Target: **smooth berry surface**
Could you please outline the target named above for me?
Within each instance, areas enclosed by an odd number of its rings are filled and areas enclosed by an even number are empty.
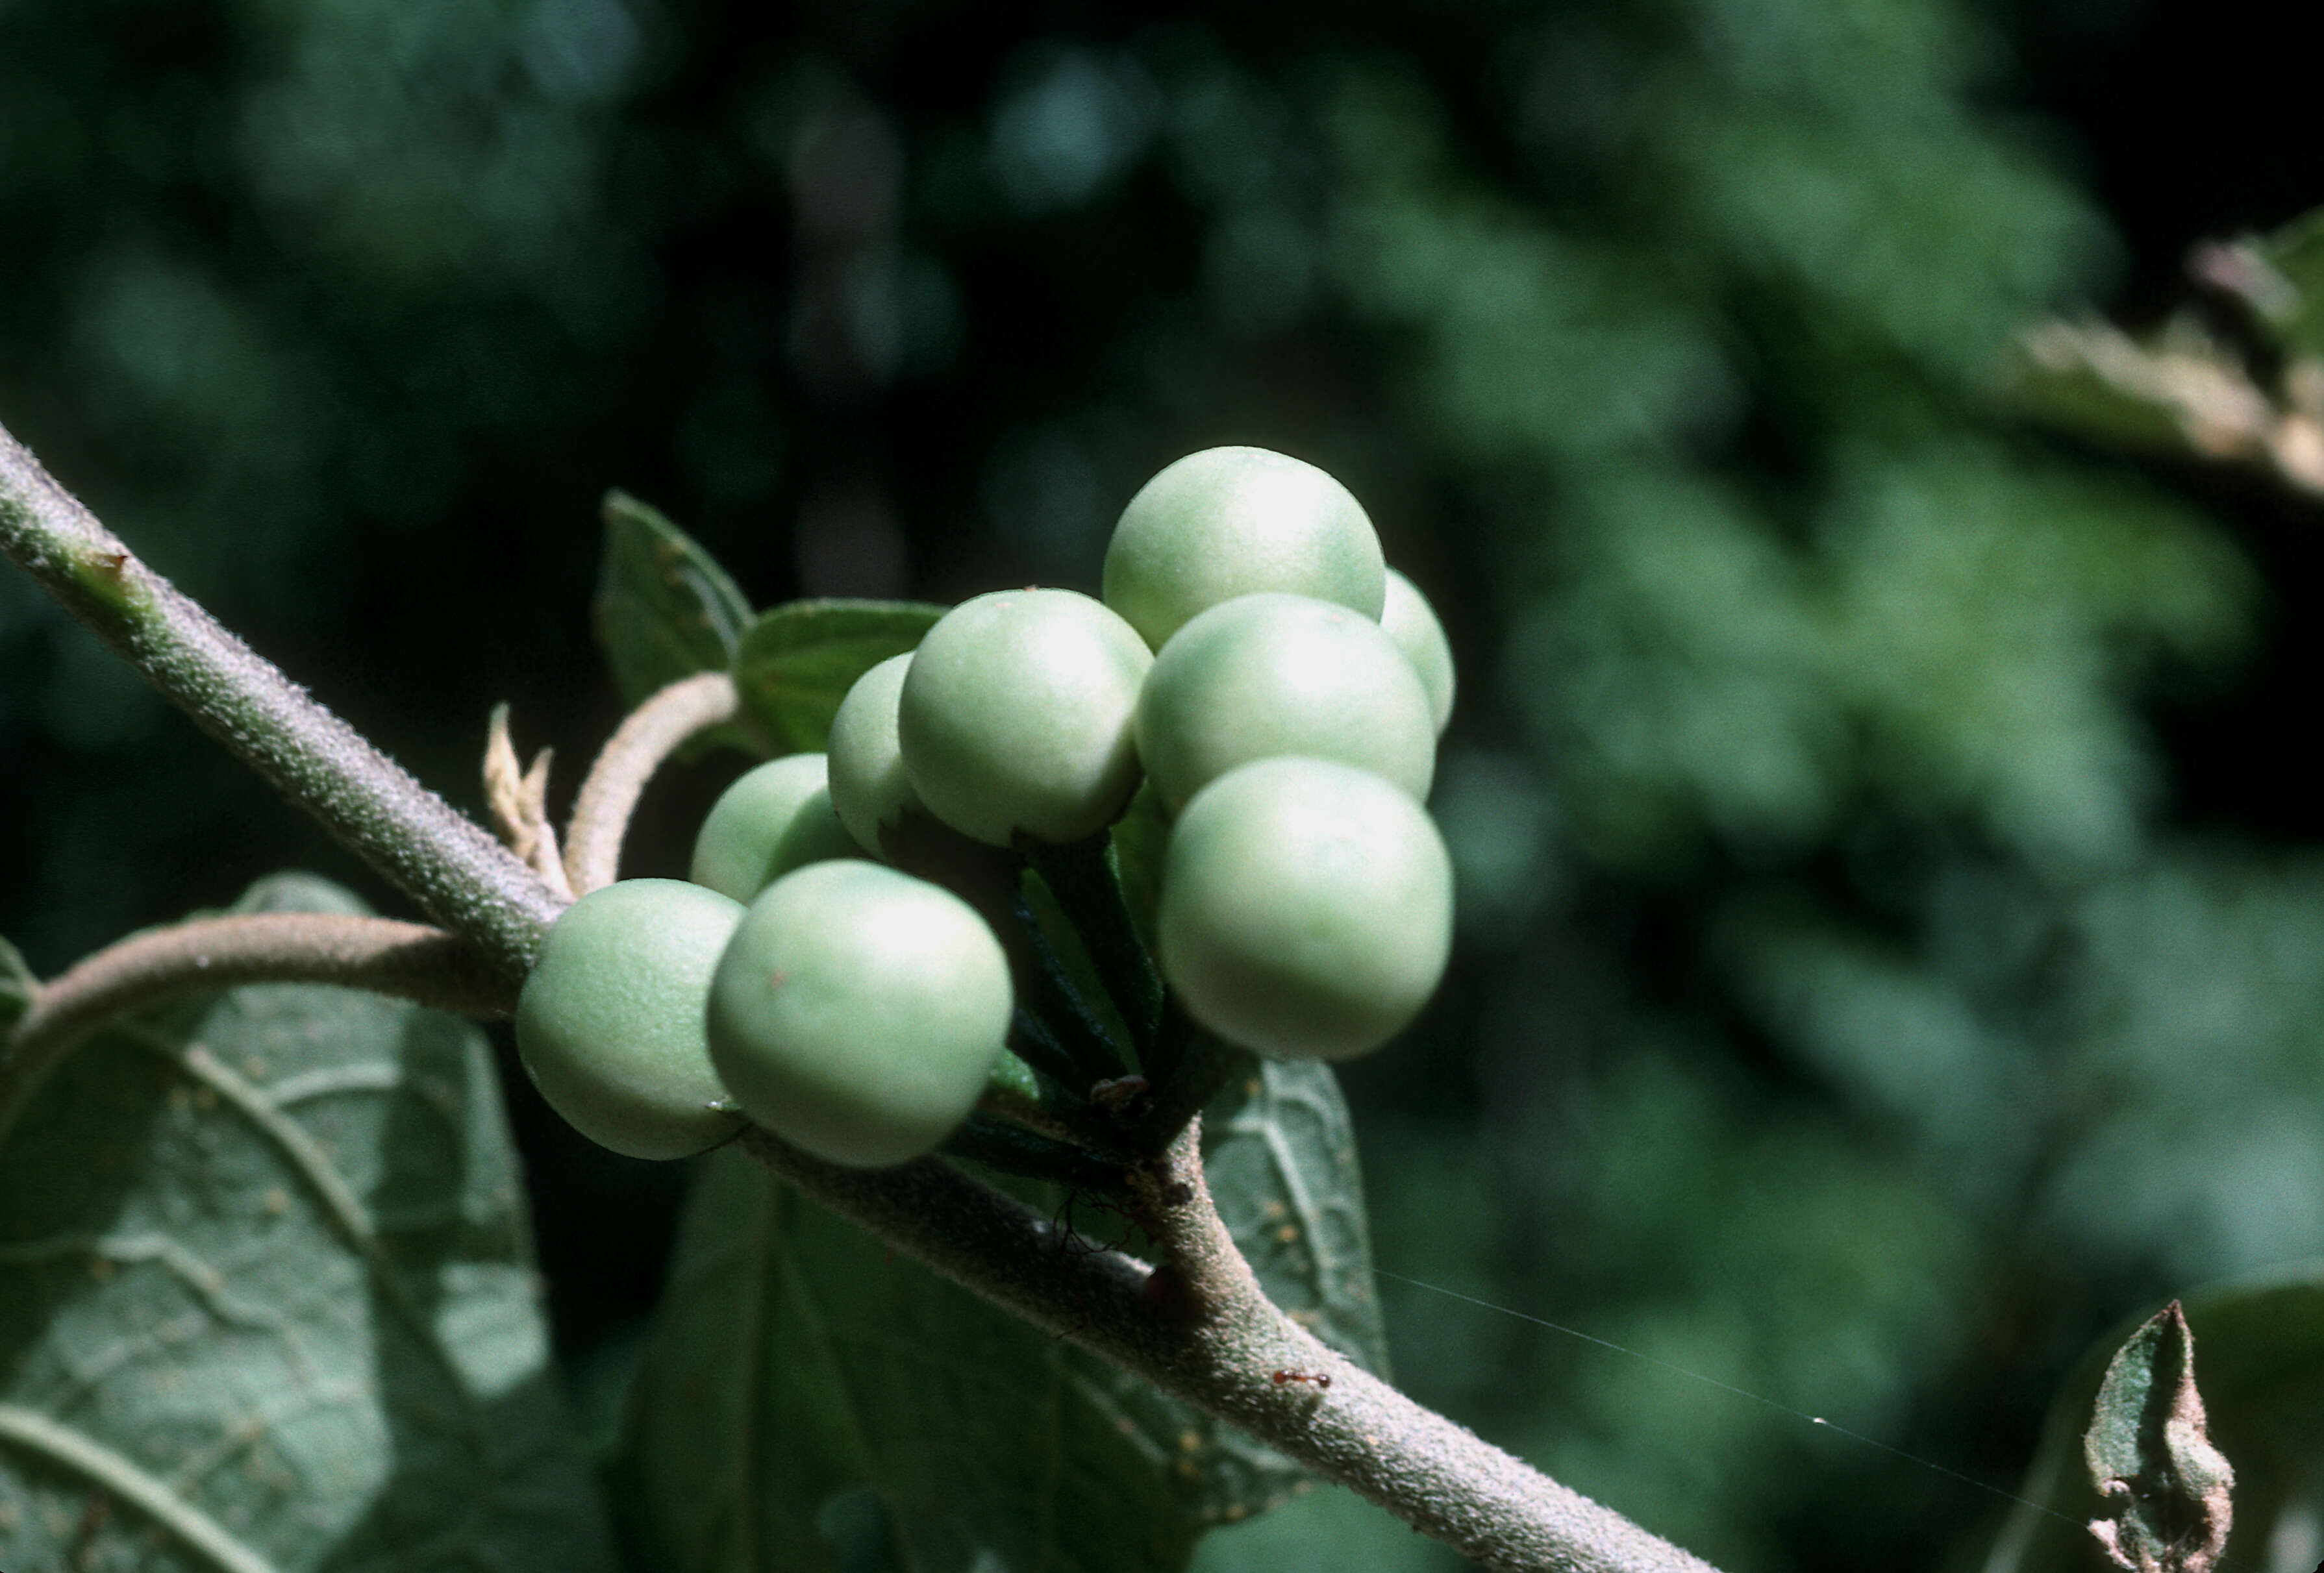
[[[1385,598],[1385,566],[1376,530],[1357,500],[1329,473],[1297,459],[1260,448],[1231,446],[1189,455],[1158,472],[1128,503],[1111,538],[1102,570],[1102,597],[1157,652],[1186,621],[1210,607],[1248,593],[1278,590],[1334,602],[1377,621]]]
[[[1431,821],[1408,794],[1370,772],[1333,761],[1281,757],[1243,766],[1211,783],[1189,803],[1172,831],[1166,858],[1157,923],[1159,965],[1194,1018],[1229,1042],[1278,1058],[1345,1059],[1376,1050],[1419,1013],[1443,976],[1449,952],[1452,897],[1450,859]]]
[[[553,1108],[584,1135],[615,1152],[638,1158],[675,1159],[702,1152],[732,1136],[741,1126],[711,1062],[705,1034],[705,1012],[713,973],[745,909],[730,897],[690,882],[632,878],[582,896],[554,922],[520,998],[513,1027],[521,1058],[531,1080]]]
[[[1140,695],[1135,731],[1139,755],[1164,804],[1175,812],[1215,777],[1252,760],[1285,754],[1338,759],[1379,774],[1424,801],[1433,778],[1436,735],[1427,695],[1409,659],[1379,624],[1342,606],[1299,595],[1259,593],[1213,607],[1186,623],[1157,657]]]
[[[1007,847],[1019,832],[1059,844],[1092,835],[1117,817],[1141,780],[1131,730],[1139,691],[1153,658],[1134,630],[1100,603],[1073,591],[1034,589],[985,593],[952,609],[927,634],[902,681],[898,722],[902,761],[915,792],[936,818],[977,841]]]
[[[849,860],[809,865],[780,878],[752,903],[717,967],[707,1015],[711,1052],[717,1070],[750,1117],[787,1141],[830,1162],[861,1167],[894,1165],[934,1150],[975,1105],[1002,1050],[1013,1013],[1013,989],[1001,945],[978,914],[947,890],[878,864]]]
[[[761,764],[738,777],[715,803],[696,834],[688,878],[744,903],[779,876],[805,864],[832,858],[863,856],[863,851],[835,814],[827,782],[826,755],[804,752]]]

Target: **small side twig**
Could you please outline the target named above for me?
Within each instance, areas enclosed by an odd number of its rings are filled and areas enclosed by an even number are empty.
[[[521,767],[509,731],[509,706],[503,703],[491,713],[483,775],[488,807],[502,840],[561,897],[569,901],[573,896],[546,805],[547,781],[554,750],[541,749],[529,770]]]
[[[0,1144],[42,1085],[75,1047],[107,1021],[127,1011],[175,997],[257,982],[319,982],[358,988],[475,1016],[503,1016],[513,1007],[514,989],[470,942],[438,928],[392,920],[341,915],[282,913],[246,915],[200,920],[137,934],[89,956],[37,989],[31,1006],[0,1041]]]
[[[673,683],[650,696],[624,720],[595,759],[579,792],[566,839],[565,870],[575,896],[584,895],[614,881],[622,839],[645,785],[666,759],[694,734],[733,719],[740,704],[733,679],[722,672],[704,672]]]

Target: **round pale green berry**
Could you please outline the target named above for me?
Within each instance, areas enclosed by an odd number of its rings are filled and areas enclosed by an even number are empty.
[[[908,809],[925,809],[905,770],[898,733],[899,700],[913,655],[907,653],[881,661],[855,681],[838,709],[828,735],[830,792],[841,822],[858,842],[884,857],[884,838]]]
[[[1159,966],[1194,1018],[1228,1042],[1278,1058],[1347,1059],[1377,1048],[1416,1016],[1441,980],[1449,952],[1452,893],[1450,859],[1433,824],[1412,797],[1373,773],[1334,761],[1278,757],[1246,765],[1213,781],[1189,803],[1173,829],[1166,857],[1157,922]]]
[[[862,850],[842,823],[833,807],[824,753],[794,754],[759,766],[738,777],[715,803],[696,835],[689,876],[692,881],[743,902],[790,869],[825,859],[862,856]]]
[[[1382,629],[1405,653],[1419,676],[1429,701],[1435,731],[1441,736],[1452,712],[1456,684],[1453,663],[1448,639],[1431,604],[1407,577],[1392,568],[1388,571],[1386,599],[1379,621]]]
[[[925,806],[936,818],[977,841],[1008,847],[1019,832],[1061,844],[1093,834],[1118,816],[1141,778],[1131,733],[1139,690],[1153,658],[1135,630],[1096,600],[1067,590],[1035,589],[982,594],[953,609],[928,631],[904,677],[899,712],[899,737],[906,772]]]
[[[895,1164],[930,1152],[967,1118],[1000,1057],[1014,1010],[1008,965],[996,938],[974,910],[946,890],[881,865],[851,860],[809,865],[780,878],[752,903],[718,965],[707,1010],[711,1053],[719,1072],[750,1118],[790,1143],[832,1163],[865,1167]]]
[[[1102,597],[1157,651],[1186,621],[1211,606],[1263,590],[1295,593],[1336,603],[1377,621],[1385,595],[1384,563],[1374,527],[1355,498],[1328,473],[1297,459],[1252,446],[1211,448],[1179,459],[1155,475],[1128,503],[1110,542],[1102,570]]]
[[[712,975],[745,909],[727,896],[680,880],[642,878],[618,882],[586,894],[553,923],[520,997],[513,1026],[520,1056],[531,1080],[553,1108],[585,1136],[618,1153],[639,1158],[674,1160],[704,1151],[733,1135],[742,1125],[711,1062],[705,1035],[705,1012]]]
[[[1249,761],[1281,755],[1304,755],[1341,760],[1380,775],[1424,801],[1433,777],[1435,732],[1425,690],[1408,659],[1379,624],[1341,605],[1300,595],[1269,593],[1244,596],[1212,608],[1187,622],[1157,657],[1141,693],[1135,725],[1139,755],[1164,803],[1175,811],[1214,778]]]

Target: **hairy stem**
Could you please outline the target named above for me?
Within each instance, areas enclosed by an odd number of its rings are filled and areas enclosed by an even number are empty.
[[[1235,1423],[1323,1477],[1346,1486],[1486,1567],[1513,1573],[1712,1573],[1708,1565],[1420,1405],[1323,1345],[1268,1300],[1215,1210],[1202,1179],[1198,1122],[1183,1131],[1164,1156],[1132,1178],[1136,1217],[1163,1247],[1164,1264],[1154,1268],[1121,1253],[1066,1251],[1053,1220],[942,1162],[928,1159],[885,1172],[843,1169],[812,1158],[754,1127],[741,1138],[744,1150],[770,1169],[974,1293],[1133,1371],[1163,1390]]]
[[[1064,1252],[1050,1221],[939,1159],[879,1172],[840,1168],[808,1157],[754,1127],[742,1140],[761,1163],[910,1256],[1014,1313],[1089,1348],[1255,1436],[1496,1569],[1580,1569],[1591,1573],[1705,1573],[1705,1564],[1543,1476],[1340,1358],[1268,1302],[1217,1215],[1203,1185],[1196,1128],[1192,1126],[1130,1181],[1133,1211],[1166,1253],[1155,1269],[1121,1254]],[[503,1008],[562,904],[519,860],[433,796],[134,557],[0,428],[0,546],[179,704],[475,948],[417,965],[433,992],[472,955],[486,980],[470,1007]],[[172,943],[166,934],[130,941],[41,989],[11,1034],[7,1073],[65,1035],[64,1019],[89,1020],[159,992],[161,978],[199,972],[203,987],[221,982],[218,961],[180,970],[125,964],[139,945]],[[588,813],[590,832],[617,847],[626,809]],[[279,954],[232,980],[315,975],[284,969],[310,964]],[[331,980],[377,988],[416,952],[368,978],[354,967]],[[652,764],[622,766],[641,784]]]
[[[662,763],[691,736],[733,718],[740,700],[731,677],[722,672],[705,672],[677,681],[655,693],[626,717],[595,760],[577,796],[566,842],[565,869],[576,897],[613,883],[627,827],[646,784]]]
[[[457,813],[131,554],[5,429],[0,427],[0,549],[23,566],[78,619],[140,669],[159,689],[442,924],[466,935],[509,980],[521,982],[560,902],[529,869],[486,832]]]
[[[321,982],[363,989],[469,1015],[504,1015],[513,1007],[514,990],[472,943],[441,929],[391,920],[343,915],[283,913],[236,915],[196,921],[135,935],[85,959],[37,990],[30,1007],[0,1039],[0,1145],[49,1075],[88,1036],[115,1016],[171,998],[263,981]]]

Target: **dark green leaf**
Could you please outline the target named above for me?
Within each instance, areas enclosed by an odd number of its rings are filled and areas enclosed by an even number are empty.
[[[2173,1302],[2132,1334],[2107,1366],[2083,1442],[2090,1479],[2110,1511],[2089,1526],[2112,1560],[2127,1573],[2209,1573],[2223,1548],[2231,1525],[2234,1473],[2226,1458],[2211,1444],[2194,1371],[2194,1342],[2178,1302]]]
[[[1333,1071],[1322,1062],[1258,1061],[1255,1074],[1229,1087],[1204,1115],[1204,1164],[1220,1213],[1272,1300],[1339,1351],[1384,1379],[1388,1375],[1386,1337],[1373,1277],[1368,1219],[1351,1124]]]
[[[945,608],[921,603],[844,600],[813,600],[790,603],[765,612],[742,634],[732,665],[746,717],[776,753],[821,750],[838,706],[858,677],[879,662],[914,649]]]
[[[312,985],[248,987],[123,1021],[84,1044],[52,1076],[0,1152],[0,1568],[135,1568],[163,1573],[279,1573],[328,1568],[475,1568],[589,1573],[612,1566],[592,1486],[551,1368],[513,1154],[503,1123],[492,1061],[475,1026],[413,1006]],[[360,911],[351,897],[318,880],[288,876],[258,885],[237,910]]]
[[[2201,1392],[2209,1440],[2234,1466],[2235,1513],[2239,1537],[2221,1566],[2264,1562],[2257,1550],[2278,1539],[2310,1535],[2324,1513],[2324,1481],[2314,1466],[2324,1454],[2324,1264],[2310,1264],[2201,1289],[2182,1298],[2184,1319],[2201,1351]],[[2096,1345],[2059,1393],[2022,1495],[2037,1506],[2018,1508],[2006,1526],[1986,1573],[2082,1573],[2098,1563],[2084,1524],[2115,1510],[2093,1487],[2083,1458],[2083,1430],[2092,1416],[2106,1370],[2135,1329],[2125,1329]]]
[[[2254,270],[2254,282],[2243,291],[2260,320],[2275,333],[2283,347],[2296,354],[2324,354],[2324,208],[2301,215],[2264,239],[2224,249],[2228,259],[2239,262],[2247,253],[2264,271]]]
[[[905,1565],[918,1570],[965,1568],[982,1549],[1012,1569],[1176,1569],[1203,1526],[1241,1521],[1303,1487],[1301,1471],[1271,1449],[953,1287],[779,1186],[738,1154],[721,1154],[705,1167],[638,1394],[623,1466],[641,1565],[686,1573],[756,1573],[841,1567],[826,1508],[866,1483],[884,1500]],[[1205,1158],[1223,1215],[1272,1296],[1325,1339],[1376,1372],[1387,1364],[1348,1115],[1328,1066],[1267,1063],[1217,1100],[1206,1118]]]
[[[706,1163],[639,1390],[623,1467],[639,1565],[679,1573],[784,1573],[843,1566],[827,1509],[865,1483],[878,1488],[904,1566],[920,1573],[964,1573],[987,1553],[1007,1568],[1070,1573],[1176,1573],[1201,1528],[1200,1504],[1211,1459],[1200,1436],[1177,1425],[1178,1409],[1110,1367],[937,1278],[779,1182],[738,1154],[720,1153]]]
[[[4,938],[0,938],[0,1035],[4,1035],[29,1006],[38,983],[18,950]]]
[[[725,668],[752,620],[751,606],[729,576],[694,540],[652,508],[617,491],[604,500],[605,547],[595,605],[595,630],[625,704],[632,707],[665,685],[701,671]]]

